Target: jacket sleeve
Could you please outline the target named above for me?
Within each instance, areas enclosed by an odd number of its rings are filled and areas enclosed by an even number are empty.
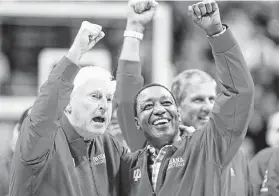
[[[72,93],[73,86],[72,82],[80,68],[69,60],[65,56],[53,69],[49,75],[47,80],[40,89],[40,93],[32,107],[30,115],[25,120],[23,124],[19,140],[20,140],[20,149],[21,159],[26,162],[37,160],[43,157],[48,151],[52,145],[54,141],[54,137],[57,131],[56,121],[61,117],[63,113],[65,108],[69,102],[71,91]]]
[[[251,116],[254,104],[254,86],[253,81],[240,49],[229,28],[222,34],[216,37],[210,37],[209,40],[212,48],[216,66],[217,78],[217,86],[218,94],[210,117],[210,121],[204,127],[204,133],[203,142],[208,160],[213,163],[222,168],[227,166],[232,160],[240,146],[246,134],[248,126]]]
[[[116,96],[115,94],[116,101],[118,105],[117,115],[119,124],[124,137],[132,151],[134,151],[143,147],[145,140],[143,133],[137,130],[135,122],[134,107],[134,99],[138,91],[142,88],[143,84],[143,78],[141,75],[141,65],[139,61],[119,60],[116,81],[117,79],[116,92]]]

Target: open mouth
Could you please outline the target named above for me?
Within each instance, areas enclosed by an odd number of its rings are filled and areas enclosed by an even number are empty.
[[[198,117],[199,120],[204,121],[208,121],[209,120],[209,116],[205,116],[203,117]]]
[[[154,120],[152,124],[155,126],[159,126],[164,125],[170,122],[170,120],[166,118],[162,118]]]
[[[105,118],[100,116],[96,116],[98,117],[94,117],[93,120],[94,122],[99,123],[104,123],[105,122]]]

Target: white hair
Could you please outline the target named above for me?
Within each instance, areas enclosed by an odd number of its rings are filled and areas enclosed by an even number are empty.
[[[113,77],[109,71],[103,68],[96,66],[85,66],[87,67],[82,67],[77,74],[73,82],[74,88],[73,87],[73,92],[79,87],[86,83],[89,80],[100,80],[104,81],[109,82],[111,91],[114,92],[116,87],[116,82],[111,80],[113,79]]]

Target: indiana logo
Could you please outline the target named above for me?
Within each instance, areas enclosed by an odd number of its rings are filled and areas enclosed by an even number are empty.
[[[138,167],[138,169],[135,169],[133,172],[133,177],[134,181],[139,181],[137,180],[141,178],[141,171]]]

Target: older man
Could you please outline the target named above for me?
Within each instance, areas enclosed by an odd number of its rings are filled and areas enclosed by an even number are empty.
[[[81,68],[79,65],[80,58],[98,42],[104,35],[101,26],[84,21],[81,26],[74,42],[68,52],[52,70],[46,82],[40,89],[40,93],[33,106],[30,115],[24,120],[16,147],[13,159],[10,189],[10,196],[43,196],[47,195],[56,196],[92,196],[96,195],[103,196],[117,196],[119,192],[119,186],[120,178],[119,174],[120,158],[127,151],[108,134],[104,132],[110,122],[112,110],[112,102],[115,86],[110,73],[102,68],[89,66]]]
[[[221,177],[239,148],[246,133],[253,106],[254,87],[252,79],[238,45],[228,27],[221,23],[217,2],[200,2],[190,7],[190,12],[196,25],[202,28],[208,36],[215,58],[218,76],[218,83],[220,91],[218,95],[208,122],[191,136],[185,137],[180,136],[179,126],[181,119],[177,104],[172,93],[164,86],[157,84],[147,85],[138,92],[142,84],[142,78],[140,74],[139,49],[140,42],[145,26],[153,17],[157,3],[147,0],[135,5],[131,2],[130,14],[128,15],[126,32],[117,75],[119,92],[118,96],[123,102],[119,104],[119,116],[126,119],[127,124],[133,121],[134,114],[137,128],[143,132],[148,141],[148,145],[143,149],[123,157],[121,164],[121,175],[126,174],[127,178],[121,178],[121,195],[143,195],[176,196],[180,195],[187,196],[221,195]],[[124,124],[121,131],[134,131],[127,129],[128,125]]]

